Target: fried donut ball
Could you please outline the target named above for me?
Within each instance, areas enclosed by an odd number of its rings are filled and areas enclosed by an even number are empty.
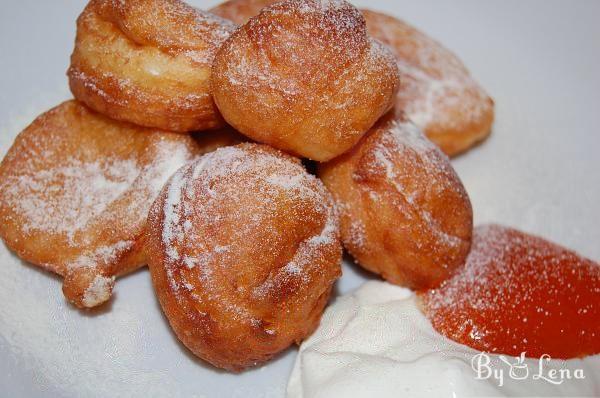
[[[373,37],[388,45],[397,57],[402,83],[396,102],[396,108],[403,110],[412,121],[436,144],[449,156],[457,155],[480,142],[489,136],[494,118],[494,102],[473,78],[459,58],[435,40],[406,23],[386,14],[363,10],[369,34]]]
[[[402,84],[397,96],[396,107],[401,109],[425,132],[428,137],[450,156],[459,154],[474,146],[489,136],[494,117],[494,103],[472,77],[461,61],[442,45],[406,23],[386,14],[367,10],[361,10],[365,18],[368,32],[372,37],[388,45],[397,58],[401,74]],[[265,7],[279,0],[229,0],[211,9],[212,13],[233,21],[238,24],[243,24]]]
[[[178,168],[202,152],[202,148],[189,136],[157,131],[111,120],[90,110],[77,101],[68,101],[40,116],[18,136],[0,165],[0,235],[10,249],[23,259],[54,273],[64,276],[63,292],[69,301],[79,307],[93,307],[109,300],[116,276],[132,271],[145,263],[143,250],[146,219],[150,207],[165,182]],[[220,142],[220,138],[205,139],[204,144],[212,148]]]
[[[210,129],[224,125],[210,94],[210,68],[217,49],[236,27],[232,23],[214,15],[196,9],[178,0],[91,0],[77,21],[77,36],[68,74],[71,90],[75,97],[93,109],[114,119],[131,122],[139,125],[179,132]]]
[[[319,165],[319,176],[333,195],[341,218],[341,235],[345,247],[360,265],[393,283],[415,289],[434,287],[446,279],[455,268],[463,264],[470,248],[472,229],[472,208],[468,195],[446,156],[421,133],[419,129],[401,114],[391,112],[379,121],[351,151],[330,162]]]
[[[224,118],[237,130],[255,140],[312,160],[321,161],[330,160],[351,148],[377,120],[391,107],[399,84],[398,71],[393,55],[383,45],[368,38],[363,17],[358,10],[345,1],[287,0],[269,6],[233,34],[218,51],[213,65],[212,82],[213,96]]]
[[[147,232],[149,265],[154,286],[162,308],[178,338],[196,355],[217,367],[237,371],[264,362],[294,342],[299,343],[316,328],[334,282],[340,276],[341,248],[337,220],[331,197],[318,179],[307,173],[299,161],[272,148],[257,144],[242,144],[234,147],[221,148],[182,168],[170,179],[150,211]]]

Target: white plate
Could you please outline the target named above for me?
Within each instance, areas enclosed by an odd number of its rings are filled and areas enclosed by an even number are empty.
[[[495,99],[497,119],[492,137],[480,147],[453,162],[472,197],[477,223],[495,221],[523,228],[567,245],[594,259],[600,259],[600,81],[600,24],[596,21],[600,12],[599,1],[449,1],[356,1],[357,5],[383,10],[412,22],[456,52]],[[194,396],[282,397],[297,349],[292,349],[263,367],[237,375],[217,371],[191,355],[173,336],[152,292],[149,275],[145,269],[118,281],[113,302],[99,312],[83,313],[64,303],[60,279],[21,262],[0,245],[0,395],[8,397],[31,396],[47,397]],[[75,20],[85,2],[70,0],[3,0],[0,17],[0,155],[4,155],[16,133],[42,111],[69,97],[65,76],[74,37]],[[359,285],[368,276],[347,263],[336,292],[343,293]],[[197,1],[193,4],[205,8],[217,2]]]

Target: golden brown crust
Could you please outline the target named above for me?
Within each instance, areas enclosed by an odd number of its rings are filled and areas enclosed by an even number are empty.
[[[328,163],[319,165],[319,176],[335,198],[340,217],[342,239],[346,248],[363,267],[379,274],[391,282],[416,289],[436,286],[447,277],[455,268],[464,263],[470,246],[472,227],[472,211],[469,199],[458,177],[452,168],[447,157],[425,138],[419,130],[401,114],[392,112],[379,121],[352,150]]]
[[[449,156],[456,155],[469,149],[489,136],[494,118],[494,102],[475,81],[461,61],[452,53],[437,42],[408,24],[393,17],[382,13],[366,10],[361,10],[365,17],[369,34],[389,46],[396,56],[401,75],[402,84],[397,97],[396,108],[403,110],[412,121],[435,143]]]
[[[175,170],[202,151],[199,146],[191,137],[153,130],[111,120],[92,111],[76,101],[68,101],[40,116],[18,136],[0,165],[0,235],[9,248],[25,260],[65,277],[63,290],[70,301],[79,307],[92,307],[109,299],[114,277],[131,271],[144,264],[144,231],[148,209],[165,181]]]
[[[313,160],[326,161],[350,149],[360,138],[392,104],[398,85],[398,71],[392,54],[380,44],[367,38],[364,19],[358,10],[345,1],[289,0],[269,6],[239,29],[228,39],[218,52],[213,65],[212,86],[214,98],[224,118],[239,131],[255,140]]]
[[[256,15],[264,8],[281,0],[230,0],[222,3],[208,10],[212,13],[226,19],[230,20],[239,25],[243,25],[252,17]]]
[[[365,18],[368,32],[372,37],[388,45],[398,60],[401,73],[401,86],[397,96],[396,107],[404,110],[407,114],[426,134],[435,143],[449,156],[457,155],[478,144],[489,136],[494,118],[493,101],[474,80],[459,59],[442,45],[406,23],[383,13],[366,10],[361,10]],[[257,14],[265,7],[278,1],[276,0],[229,0],[211,9],[213,13],[241,25]]]
[[[319,180],[307,173],[298,160],[266,146],[254,144],[242,144],[212,152],[178,171],[169,181],[152,207],[148,218],[147,251],[154,287],[164,312],[177,336],[193,353],[215,366],[235,371],[264,362],[294,342],[299,342],[312,332],[318,323],[333,283],[340,275],[341,247],[337,222],[331,198]]]
[[[210,95],[210,67],[217,49],[235,28],[233,24],[216,16],[196,9],[178,0],[91,0],[77,21],[77,36],[68,74],[71,90],[75,97],[97,111],[115,119],[134,123],[139,125],[180,132],[210,129],[222,126],[223,122]]]

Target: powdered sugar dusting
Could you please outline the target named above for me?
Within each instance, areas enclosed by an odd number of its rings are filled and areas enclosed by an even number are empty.
[[[389,109],[398,84],[398,72],[393,54],[385,47],[367,36],[364,19],[358,10],[346,1],[289,0],[276,3],[265,8],[245,25],[239,28],[223,46],[215,59],[213,81],[215,99],[228,122],[254,139],[318,161],[326,161],[349,149],[379,117]],[[355,114],[364,114],[361,120],[354,120]],[[363,109],[370,109],[371,113],[365,114]]]
[[[169,177],[175,173],[180,167],[195,158],[195,152],[181,142],[164,139],[161,139],[155,146],[156,150],[151,163],[147,165],[143,171],[139,184],[150,186],[150,196],[154,198],[160,191]],[[145,209],[146,214],[148,209]]]
[[[244,25],[251,17],[255,16],[264,8],[281,0],[227,0],[209,9],[209,12],[234,22],[239,25]]]
[[[303,181],[306,177],[302,175],[290,176],[284,176],[276,174],[273,174],[267,177],[267,182],[274,185],[278,186],[285,190],[301,189]]]
[[[117,265],[134,247],[143,232],[149,208],[169,176],[185,163],[194,157],[199,149],[191,137],[145,129],[112,121],[94,113],[75,101],[68,101],[45,113],[33,122],[17,139],[4,160],[0,185],[3,210],[9,219],[18,219],[19,236],[37,241],[48,241],[60,247],[46,265],[55,272],[62,274],[81,268],[101,267],[112,273],[123,272]],[[115,150],[113,140],[121,140],[128,145]],[[34,247],[34,258],[39,249]]]
[[[345,238],[349,240],[349,246],[357,249],[358,250],[364,250],[365,244],[367,240],[366,233],[365,224],[360,220],[356,219],[351,221],[350,227],[349,229],[348,236]]]
[[[129,252],[135,243],[134,241],[129,241],[125,240],[123,241],[119,241],[112,245],[102,246],[98,247],[89,253],[89,251],[82,254],[72,262],[68,264],[68,267],[71,271],[78,268],[94,268],[100,265],[108,265],[113,263],[124,253]]]
[[[416,125],[427,132],[431,124],[440,125],[449,130],[461,131],[462,126],[479,121],[484,114],[491,112],[492,104],[484,90],[479,86],[459,59],[452,53],[436,41],[405,23],[391,17],[371,11],[364,11],[369,33],[375,38],[387,44],[396,56],[401,76],[402,86],[398,93],[397,104]]]
[[[323,12],[339,10],[343,7],[347,6],[348,3],[344,0],[318,0],[314,1],[300,1],[301,4],[299,8],[300,11],[305,13],[314,12],[316,8],[316,10]]]
[[[68,158],[63,165],[40,171],[32,175],[24,174],[9,177],[0,183],[0,187],[5,193],[7,204],[25,217],[23,232],[42,231],[54,234],[65,233],[72,244],[75,234],[85,228],[89,221],[101,214],[107,206],[126,191],[137,177],[140,171],[134,159],[107,159],[91,162],[83,162],[74,158]]]
[[[182,54],[199,64],[210,64],[221,43],[226,40],[236,27],[232,22],[215,15],[193,7],[182,1],[154,1],[140,2],[128,0],[110,0],[104,4],[103,17],[107,18],[122,28],[122,32],[128,36],[135,43],[143,42],[155,45],[162,50],[174,55]]]
[[[116,158],[109,155],[105,158],[92,161],[83,161],[75,157],[65,157],[61,164],[35,171],[25,168],[14,175],[10,175],[0,183],[7,205],[24,217],[23,230],[26,234],[34,231],[54,234],[66,234],[71,245],[76,245],[75,236],[86,228],[90,222],[103,216],[113,203],[127,194],[132,196],[130,212],[137,215],[136,220],[143,220],[152,202],[170,175],[193,157],[191,150],[180,142],[171,140],[162,140],[156,136],[157,140],[150,145],[148,150],[153,158],[146,164],[140,159],[134,157],[126,159]],[[48,148],[46,156],[50,156],[54,148]]]
[[[107,301],[111,294],[114,283],[115,278],[113,277],[108,278],[100,275],[97,275],[90,286],[85,290],[82,302],[85,307],[90,308],[94,307]]]
[[[256,46],[265,50],[249,56],[245,52],[246,48],[234,49],[238,51],[230,57],[237,65],[227,71],[229,82],[234,85],[247,85],[254,86],[267,85],[273,90],[288,95],[290,100],[301,93],[305,94],[307,90],[305,84],[316,85],[324,76],[310,75],[315,68],[322,66],[322,56],[327,55],[332,68],[337,71],[341,65],[351,61],[355,63],[366,48],[366,33],[364,22],[358,10],[345,1],[295,0],[290,0],[263,8],[261,17],[253,19],[238,35],[250,35]],[[277,64],[285,62],[291,64],[284,69],[291,69],[298,76],[288,73]],[[311,52],[297,53],[309,42],[313,48]],[[286,26],[280,20],[293,19],[297,22],[294,26]],[[339,79],[339,73],[330,73]],[[265,52],[270,47],[272,52]]]
[[[411,121],[403,120],[404,121],[394,120],[391,127],[390,132],[395,137],[395,142],[419,153],[419,154],[426,155],[431,152],[439,154],[443,160],[448,158],[440,153],[435,145],[428,139],[425,136],[420,129],[416,126],[412,120]],[[430,155],[428,161],[434,161]]]
[[[254,320],[253,309],[235,304],[231,296],[252,294],[253,300],[261,301],[285,284],[305,284],[309,282],[317,259],[325,248],[339,245],[337,218],[330,199],[320,182],[305,171],[301,164],[265,147],[243,145],[223,148],[205,155],[195,162],[179,170],[166,185],[162,207],[163,226],[161,237],[166,256],[166,272],[169,285],[176,294],[183,289],[189,293],[189,286],[197,286],[191,294],[195,300],[216,303],[234,318],[246,322]],[[280,250],[276,242],[281,231],[269,225],[271,217],[309,217],[304,207],[309,207],[311,216],[324,217],[325,221],[322,227],[299,242],[296,250],[286,262],[267,271],[261,269],[261,253],[272,256],[270,252]],[[266,273],[266,279],[238,285],[237,290],[231,293],[228,280],[234,279],[236,273],[250,272],[245,270],[232,271],[229,267],[235,267],[240,245],[229,243],[244,241],[246,236],[256,236],[257,231],[264,231],[264,240],[274,239],[272,248],[268,242],[244,243],[242,250],[252,250],[257,274]],[[208,236],[204,231],[216,228],[227,228],[220,223],[229,215],[222,214],[226,207],[241,224],[223,237],[218,233]],[[238,189],[240,182],[248,186],[251,192]],[[281,213],[280,203],[288,203],[285,213]],[[306,223],[315,222],[307,218]]]
[[[143,103],[147,103],[149,107],[154,101],[158,101],[157,95],[142,89],[138,83],[126,77],[119,76],[109,71],[95,71],[93,75],[77,68],[71,68],[69,72],[70,77],[81,81],[84,87],[88,89],[106,101],[112,103],[125,107],[129,105],[130,99],[133,98]],[[208,101],[212,99],[208,92],[180,93],[173,92],[169,97],[161,96],[159,100],[163,102],[169,107],[176,107],[183,110],[191,110],[198,109],[203,101]],[[120,96],[115,96],[110,94],[103,90],[107,81],[117,86],[121,92],[126,93],[126,95]]]
[[[407,206],[412,209],[436,236],[439,242],[445,246],[457,247],[464,242],[461,238],[451,235],[444,231],[438,220],[421,204],[424,196],[433,188],[428,185],[432,181],[436,181],[436,188],[432,195],[439,195],[444,192],[455,191],[464,196],[465,192],[457,191],[457,183],[458,179],[451,167],[448,158],[433,143],[428,140],[415,124],[405,119],[400,119],[388,122],[375,144],[373,152],[375,161],[370,167],[383,170],[387,181],[404,200]],[[409,174],[417,170],[425,175],[415,178],[408,178],[409,183],[405,183]],[[414,180],[423,180],[427,186],[423,186]],[[397,159],[402,159],[401,163],[397,163]],[[354,233],[359,233],[360,229],[356,229]],[[357,238],[357,240],[365,240],[365,238]],[[446,267],[445,263],[440,265]]]
[[[162,238],[166,248],[167,248],[167,256],[169,260],[173,262],[179,260],[180,256],[176,248],[172,244],[173,241],[182,241],[183,237],[183,231],[181,225],[179,212],[178,211],[181,204],[182,194],[185,181],[182,174],[184,174],[185,169],[180,169],[172,178],[168,185],[166,198],[164,206],[164,225],[162,233]]]

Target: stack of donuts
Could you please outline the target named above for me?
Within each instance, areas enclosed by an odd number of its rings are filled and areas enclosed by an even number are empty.
[[[418,290],[438,287],[464,265],[472,245],[473,217],[469,197],[448,159],[482,141],[490,132],[494,116],[493,103],[459,60],[433,39],[391,16],[356,8],[344,0],[231,0],[206,13],[177,0],[91,0],[77,20],[77,36],[67,75],[74,98],[41,115],[18,136],[0,166],[0,234],[7,246],[23,259],[64,277],[63,293],[70,302],[80,308],[92,308],[109,300],[116,277],[148,264],[160,304],[178,338],[196,355],[220,368],[236,371],[265,362],[294,342],[299,343],[315,329],[340,271],[344,247],[358,264],[392,282]]]

